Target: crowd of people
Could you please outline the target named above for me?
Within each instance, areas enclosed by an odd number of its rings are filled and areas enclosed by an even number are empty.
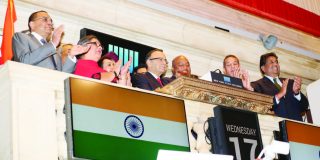
[[[53,28],[53,23],[51,18],[46,11],[38,11],[31,14],[28,21],[29,33],[18,32],[13,35],[13,42],[14,60],[18,62],[29,64],[50,69],[71,73],[82,76],[119,84],[127,86],[131,86],[153,91],[157,88],[162,87],[179,77],[183,76],[197,78],[197,76],[191,74],[191,67],[188,59],[182,55],[175,57],[172,61],[172,77],[163,77],[168,68],[168,61],[163,50],[155,49],[146,54],[145,63],[140,65],[134,69],[134,73],[130,75],[129,69],[132,62],[132,58],[125,64],[121,66],[122,60],[113,52],[109,52],[102,56],[103,52],[103,47],[97,37],[93,35],[88,35],[80,39],[76,45],[66,44],[61,47],[62,52],[58,54],[57,49],[60,43],[64,29],[63,25]],[[263,76],[262,78],[250,83],[248,71],[241,68],[239,59],[234,55],[229,55],[224,58],[223,62],[224,74],[241,79],[245,89],[273,96],[274,103],[273,108],[276,115],[286,118],[302,121],[302,115],[308,107],[308,99],[300,92],[302,83],[300,77],[294,77],[294,79],[288,79],[280,78],[280,66],[278,62],[278,56],[274,53],[265,53],[260,58],[260,70]]]

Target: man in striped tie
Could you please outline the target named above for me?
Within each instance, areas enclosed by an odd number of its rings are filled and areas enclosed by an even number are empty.
[[[133,86],[136,87],[148,90],[154,90],[157,88],[162,87],[170,82],[172,80],[169,78],[162,78],[162,76],[166,73],[168,65],[168,62],[165,55],[163,51],[159,49],[154,49],[147,53],[145,60],[147,67],[147,72],[142,74],[138,73],[133,76],[132,81]]]
[[[256,92],[263,93],[269,95],[274,96],[274,102],[273,109],[276,115],[282,117],[302,121],[302,115],[308,108],[308,101],[306,97],[300,92],[302,81],[300,77],[294,77],[294,79],[283,78],[279,78],[280,72],[280,66],[278,62],[278,58],[276,54],[271,52],[263,55],[260,58],[260,71],[264,76],[260,80],[250,83]]]
[[[14,34],[12,42],[13,42],[14,59],[15,61],[33,65],[36,66],[62,71],[70,73],[74,70],[76,59],[74,54],[82,53],[82,51],[72,52],[69,56],[64,64],[62,64],[61,55],[56,53],[56,47],[59,45],[64,29],[62,25],[53,30],[53,22],[49,14],[45,11],[38,11],[31,14],[28,21],[29,33],[19,32]]]

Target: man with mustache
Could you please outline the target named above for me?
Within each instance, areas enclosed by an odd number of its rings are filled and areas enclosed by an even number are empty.
[[[19,32],[14,34],[12,41],[13,43],[14,59],[15,61],[33,65],[36,66],[62,71],[70,73],[74,70],[76,60],[75,55],[69,55],[64,64],[62,64],[61,55],[56,53],[56,47],[59,45],[62,35],[64,29],[62,25],[53,30],[53,23],[51,18],[46,11],[38,11],[31,14],[28,21],[29,33],[25,33]],[[83,53],[85,48],[79,46],[79,50],[76,52],[72,52],[72,54],[78,54]]]
[[[172,60],[172,74],[173,74],[171,78],[173,80],[182,76],[191,77],[191,71],[190,64],[188,60],[185,56],[181,55],[180,55],[176,57]]]
[[[264,77],[257,81],[250,83],[256,92],[263,93],[269,95],[274,96],[273,100],[274,102],[273,109],[276,115],[282,117],[295,120],[302,121],[302,115],[307,109],[309,104],[307,98],[300,92],[302,81],[300,77],[294,77],[294,79],[283,78],[279,78],[280,72],[280,66],[278,62],[278,58],[275,53],[271,53],[263,54],[260,58],[260,70]]]

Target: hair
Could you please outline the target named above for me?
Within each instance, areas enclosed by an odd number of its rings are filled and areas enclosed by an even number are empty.
[[[176,62],[179,58],[183,58],[187,60],[188,62],[188,60],[185,56],[181,55],[180,55],[176,57],[172,60],[172,68],[174,68],[176,64]]]
[[[92,35],[87,35],[83,37],[78,41],[77,45],[83,45],[89,42],[93,39],[97,39],[98,41],[98,38],[96,36]],[[76,55],[76,57],[77,59],[82,58],[80,57],[86,53],[84,53],[82,54]]]
[[[157,52],[155,51],[163,52],[163,50],[161,49],[154,49],[150,51],[146,54],[145,61],[145,62],[151,57],[152,53]]]
[[[236,59],[239,64],[240,64],[240,62],[238,58],[239,57],[237,57],[234,55],[228,55],[224,58],[223,62],[223,66],[225,69],[226,61],[225,63],[226,59],[227,59],[231,57]]]
[[[34,12],[29,16],[28,22],[28,26],[30,33],[31,31],[30,22],[35,20],[37,18],[37,14],[41,12],[48,13],[45,11],[42,10]]]
[[[260,60],[260,71],[263,75],[264,73],[261,68],[261,67],[265,65],[268,58],[271,57],[275,57],[278,61],[278,58],[276,54],[272,52],[268,53],[261,55]]]
[[[133,73],[137,73],[137,71],[141,68],[147,68],[146,64],[142,63],[143,64],[139,64],[139,65],[135,67],[133,71],[135,72]]]
[[[118,62],[118,60],[119,60],[117,55],[113,52],[112,51],[107,53],[99,59],[98,64],[102,69],[103,67],[103,61],[106,59],[116,62]]]

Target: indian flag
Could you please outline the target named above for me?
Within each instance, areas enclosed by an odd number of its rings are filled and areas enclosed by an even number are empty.
[[[120,88],[112,86],[104,85],[98,87],[94,87],[97,91],[91,88],[87,90],[85,85],[81,85],[81,87],[77,86],[72,93],[72,116],[73,138],[73,151],[74,157],[90,159],[130,160],[155,160],[159,149],[189,151],[189,145],[184,106],[184,102],[181,100]],[[103,93],[103,97],[98,95]]]
[[[286,128],[285,133],[287,133],[287,140],[289,141],[290,147],[290,159],[293,160],[303,160],[301,159],[310,160],[320,160],[320,140],[319,135],[320,127],[303,123],[299,122],[292,121],[286,120],[285,123]]]

